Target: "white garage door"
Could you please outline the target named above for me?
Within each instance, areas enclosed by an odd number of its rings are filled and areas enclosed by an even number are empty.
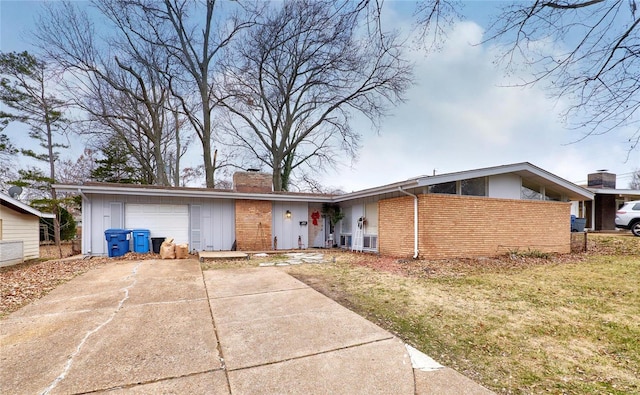
[[[152,204],[135,204],[127,203],[125,206],[125,227],[128,229],[146,229],[150,230],[150,237],[168,237],[173,238],[175,243],[189,243],[189,224],[188,205]]]

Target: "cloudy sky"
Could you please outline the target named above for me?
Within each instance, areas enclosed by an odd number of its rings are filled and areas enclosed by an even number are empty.
[[[468,3],[464,10],[465,20],[454,25],[442,50],[427,56],[422,52],[412,51],[407,54],[415,64],[416,85],[406,93],[406,102],[393,108],[377,134],[365,121],[354,125],[362,134],[362,147],[357,162],[348,162],[336,171],[329,171],[321,176],[322,184],[351,191],[398,181],[425,174],[438,174],[527,161],[572,182],[585,183],[588,173],[604,168],[618,175],[618,188],[627,188],[632,170],[640,168],[640,149],[628,154],[625,141],[632,133],[624,130],[580,140],[583,132],[566,130],[558,115],[565,103],[548,97],[542,86],[527,88],[506,88],[502,70],[493,65],[497,50],[489,45],[471,45],[481,42],[491,8],[501,4],[495,1],[486,3]],[[18,2],[2,0],[0,4],[1,30],[0,47],[2,51],[20,51],[28,48],[21,39],[31,26],[38,9],[37,2]],[[387,2],[391,7],[388,14],[389,22],[405,28],[411,25],[411,2]]]
[[[488,45],[471,45],[481,42],[490,11],[484,4],[499,6],[499,2],[487,2],[481,5],[477,2],[464,8],[465,20],[455,25],[441,51],[427,56],[418,52],[410,53],[416,65],[415,73],[418,84],[407,93],[407,100],[392,111],[393,115],[383,122],[379,135],[368,131],[363,131],[363,147],[358,160],[353,166],[325,176],[325,184],[340,186],[346,191],[356,190],[401,180],[425,174],[438,174],[527,161],[573,182],[586,183],[587,174],[603,168],[618,175],[618,188],[627,188],[634,169],[640,168],[640,153],[637,149],[627,158],[628,151],[626,141],[632,132],[623,130],[604,135],[590,137],[578,143],[584,132],[567,130],[558,116],[564,103],[548,96],[542,86],[530,88],[507,88],[504,72],[493,64],[498,50]]]

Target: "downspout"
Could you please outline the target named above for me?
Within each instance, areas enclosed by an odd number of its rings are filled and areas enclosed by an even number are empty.
[[[414,252],[413,259],[417,259],[419,254],[418,243],[418,199],[417,195],[411,193],[406,191],[402,187],[398,187],[399,191],[404,194],[410,196],[414,198]]]
[[[87,243],[88,241],[87,255],[91,255],[92,238],[91,217],[91,202],[86,195],[82,192],[81,188],[78,188],[78,192],[81,196],[83,200],[82,215],[83,220],[82,239],[82,246],[84,250],[85,244],[85,235],[87,235],[87,229],[88,231],[88,236]],[[87,202],[87,211],[84,210],[84,203]],[[85,220],[88,221],[85,226]],[[88,211],[88,215],[84,214]]]

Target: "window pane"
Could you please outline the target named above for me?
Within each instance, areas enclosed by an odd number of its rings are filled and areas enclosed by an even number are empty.
[[[437,184],[429,186],[429,193],[450,194],[456,194],[456,183],[455,181],[453,182],[444,183],[440,184]]]
[[[531,200],[541,200],[542,196],[542,194],[523,185],[521,189],[521,197],[522,199]]]
[[[485,177],[480,178],[468,179],[461,181],[461,195],[480,196],[486,196],[486,188]]]
[[[545,200],[552,201],[561,201],[562,199],[562,195],[559,193],[554,191],[547,188],[545,191],[546,197],[545,195]]]
[[[346,207],[342,209],[344,216],[342,220],[341,221],[341,233],[344,233],[343,234],[347,233],[347,234],[352,232],[352,223],[351,214],[352,210],[351,207]]]
[[[365,230],[367,234],[371,234],[376,235],[378,234],[378,213],[377,202],[372,203],[367,203],[365,206],[365,216],[367,224],[366,225]]]
[[[363,241],[363,248],[370,249],[377,249],[377,236],[364,236]]]

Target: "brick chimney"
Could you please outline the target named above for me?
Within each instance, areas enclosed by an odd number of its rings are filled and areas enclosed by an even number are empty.
[[[616,189],[616,174],[609,173],[605,170],[600,170],[596,173],[588,174],[588,182],[587,186],[590,188],[607,189]]]
[[[255,170],[251,170],[247,171],[242,171],[234,173],[233,180],[234,189],[238,192],[247,193],[269,193],[273,191],[272,184],[272,175],[268,173],[262,173]]]

